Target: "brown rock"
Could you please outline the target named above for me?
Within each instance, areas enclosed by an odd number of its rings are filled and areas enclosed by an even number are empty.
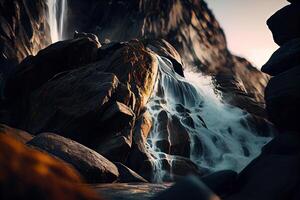
[[[92,150],[76,142],[58,135],[50,133],[44,133],[37,136],[32,140],[28,142],[28,145],[33,146],[49,153],[61,159],[75,167],[89,183],[110,183],[116,181],[119,175],[117,167],[111,162],[99,154]]]
[[[3,124],[0,124],[0,134],[2,134],[7,135],[24,144],[31,140],[33,137],[32,135],[24,131],[12,128]]]
[[[46,47],[51,43],[50,32],[46,16],[48,11],[46,2],[42,0],[38,0],[33,3],[25,0],[2,0],[0,4],[0,66],[1,64],[0,72],[9,72],[13,70],[16,64],[22,61],[26,56],[30,55],[34,55],[41,49]]]
[[[2,200],[19,199],[29,199],[36,200],[40,199],[51,200],[61,199],[72,200],[99,200],[100,198],[96,196],[95,192],[83,185],[82,184],[82,180],[74,169],[55,159],[47,155],[34,150],[30,149],[8,136],[0,134],[0,196]]]

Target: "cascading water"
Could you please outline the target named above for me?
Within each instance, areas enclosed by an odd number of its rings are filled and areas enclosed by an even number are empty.
[[[173,69],[172,63],[168,59],[158,56],[159,64],[159,76],[155,88],[154,94],[148,103],[148,109],[153,118],[153,127],[148,140],[148,148],[156,156],[155,164],[154,181],[162,181],[167,172],[162,167],[163,165],[162,160],[167,158],[169,154],[180,155],[188,157],[199,166],[215,171],[225,169],[231,169],[239,172],[255,157],[260,153],[262,146],[272,139],[256,135],[247,125],[247,119],[248,114],[240,109],[223,103],[213,86],[211,78],[202,75],[192,71],[185,71],[185,78],[178,75]],[[189,144],[188,147],[184,147],[185,142]]]
[[[47,0],[48,8],[49,12],[48,21],[50,27],[51,37],[52,43],[63,40],[64,38],[64,31],[67,13],[67,0]]]

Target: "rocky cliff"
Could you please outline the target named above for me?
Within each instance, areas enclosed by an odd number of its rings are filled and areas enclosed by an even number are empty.
[[[96,33],[102,42],[109,41],[113,42],[126,41],[135,38],[164,39],[172,44],[182,57],[185,68],[190,67],[195,68],[206,74],[214,75],[216,81],[216,85],[224,92],[224,96],[227,101],[235,105],[261,116],[264,115],[263,106],[263,91],[268,80],[267,76],[263,74],[255,68],[246,60],[232,55],[227,48],[226,39],[222,29],[207,5],[203,0],[176,0],[158,1],[144,0],[122,1],[101,1],[89,0],[84,2],[76,1],[71,1],[67,28],[69,37],[73,34],[74,30]]]

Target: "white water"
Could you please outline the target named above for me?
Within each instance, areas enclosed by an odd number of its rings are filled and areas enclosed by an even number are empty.
[[[148,147],[155,156],[155,173],[154,181],[162,181],[167,172],[163,170],[161,160],[167,157],[168,150],[161,149],[161,141],[168,140],[170,144],[175,131],[171,129],[174,117],[179,119],[181,128],[179,134],[188,133],[190,140],[190,148],[188,152],[191,160],[201,167],[207,168],[213,171],[229,169],[239,172],[254,158],[260,153],[262,146],[268,142],[271,138],[257,136],[255,132],[247,126],[246,118],[248,114],[240,109],[223,103],[212,83],[212,79],[192,71],[185,71],[185,78],[176,74],[170,61],[163,57],[158,57],[159,63],[159,76],[154,93],[148,104],[148,109],[153,118],[153,128],[148,141]],[[168,118],[168,125],[164,127],[164,120],[159,119],[159,112],[166,111]]]
[[[48,18],[48,22],[50,27],[51,37],[52,43],[63,40],[64,39],[64,35],[67,12],[67,0],[47,0],[48,7],[49,11]]]

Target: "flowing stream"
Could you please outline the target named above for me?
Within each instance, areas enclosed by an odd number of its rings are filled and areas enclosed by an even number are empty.
[[[246,120],[248,113],[238,108],[223,103],[218,93],[214,88],[211,78],[189,70],[185,70],[185,79],[177,74],[173,69],[172,63],[166,58],[158,56],[159,64],[159,77],[156,84],[154,93],[148,104],[148,109],[153,118],[153,127],[148,140],[148,147],[155,156],[155,173],[154,181],[161,182],[167,173],[163,168],[163,161],[167,158],[169,154],[188,157],[200,167],[213,171],[229,169],[239,172],[253,159],[261,152],[262,146],[266,144],[271,138],[258,136],[248,125]]]
[[[63,40],[64,38],[64,31],[66,21],[67,11],[67,0],[47,0],[48,8],[49,12],[48,21],[50,27],[51,37],[52,43]]]

